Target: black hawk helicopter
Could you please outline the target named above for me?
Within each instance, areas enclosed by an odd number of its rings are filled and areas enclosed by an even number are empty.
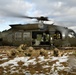
[[[33,17],[23,16],[24,18],[33,19],[37,19],[38,21],[38,23],[28,24],[17,24],[11,25],[10,24],[11,28],[0,33],[0,45],[8,45],[17,46],[21,44],[27,44],[27,46],[40,47],[54,47],[52,46],[57,47],[63,47],[72,46],[76,46],[76,41],[75,43],[76,39],[76,33],[71,29],[66,28],[68,27],[64,27],[56,25],[55,26],[52,22],[52,24],[47,24],[43,22],[45,21],[49,21],[48,17],[40,16],[42,17]]]

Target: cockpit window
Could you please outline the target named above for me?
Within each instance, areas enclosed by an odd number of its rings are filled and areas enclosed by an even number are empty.
[[[68,36],[71,38],[75,37],[75,33],[73,32],[69,32]]]

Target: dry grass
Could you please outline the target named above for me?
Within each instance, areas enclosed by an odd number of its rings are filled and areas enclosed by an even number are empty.
[[[51,62],[51,58],[50,57],[54,56],[53,50],[46,50],[42,48],[40,49],[35,50],[33,47],[25,48],[25,50],[22,49],[23,45],[21,48],[21,46],[17,48],[11,47],[13,48],[9,47],[5,46],[7,47],[0,47],[0,54],[4,53],[8,58],[7,60],[1,60],[0,63],[1,64],[10,60],[14,59],[16,57],[20,57],[24,56],[25,57],[29,56],[31,58],[28,60],[35,58],[36,58],[36,62],[38,62],[34,65],[30,64],[27,66],[22,65],[25,63],[21,61],[20,60],[17,64],[19,65],[17,66],[13,66],[13,64],[7,65],[9,66],[1,67],[0,68],[0,75],[25,75],[25,72],[29,74],[30,72],[31,74],[31,75],[35,74],[39,74],[44,73],[42,74],[48,75],[49,72],[50,74],[51,75],[52,74],[52,70],[50,69],[52,69],[52,65],[56,63],[57,61],[58,63],[58,60],[52,61]],[[64,55],[65,52],[67,56],[67,54],[70,55],[72,55],[68,53],[70,52],[74,52],[74,56],[76,52],[74,49],[73,51],[69,50],[65,51],[67,50],[58,50],[58,56],[60,57]],[[64,70],[59,70],[58,73],[59,75],[63,75],[61,74],[66,75],[76,75],[73,73],[71,74]],[[50,58],[50,60],[49,60],[45,62],[44,61],[40,63],[37,61],[41,61],[40,60],[38,57],[40,56],[44,56],[44,59],[46,59]],[[59,63],[65,66],[66,68],[68,65],[68,63],[62,62],[63,63]],[[58,70],[57,69],[57,66],[54,66],[54,71]],[[42,68],[45,66],[46,66],[48,65],[51,67]],[[0,56],[0,59],[4,58],[2,57],[4,56]],[[74,71],[76,71],[75,69]]]

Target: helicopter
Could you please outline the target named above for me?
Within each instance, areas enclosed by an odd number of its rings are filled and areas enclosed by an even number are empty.
[[[18,24],[10,25],[11,28],[7,30],[0,32],[0,45],[4,45],[17,46],[21,44],[27,44],[27,46],[40,47],[49,47],[47,48],[52,47],[65,47],[72,46],[76,46],[76,41],[75,43],[76,39],[76,33],[71,29],[69,29],[66,27],[59,26],[54,24],[55,23],[49,24],[43,23],[49,21],[48,17],[41,16],[39,17],[34,17],[24,16],[24,18],[32,19],[36,19],[38,22],[39,23],[27,24]]]

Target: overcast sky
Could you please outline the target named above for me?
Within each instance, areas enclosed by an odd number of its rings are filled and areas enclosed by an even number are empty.
[[[76,0],[0,0],[0,31],[2,31],[10,28],[9,25],[12,24],[20,24],[18,23],[22,24],[29,23],[29,21],[31,22],[33,21],[28,19],[22,18],[19,17],[23,16],[35,16],[33,17],[40,16],[46,16],[50,18],[48,19],[52,19],[55,23],[56,24],[60,25],[61,26],[65,26],[71,28],[75,31],[76,31]]]

